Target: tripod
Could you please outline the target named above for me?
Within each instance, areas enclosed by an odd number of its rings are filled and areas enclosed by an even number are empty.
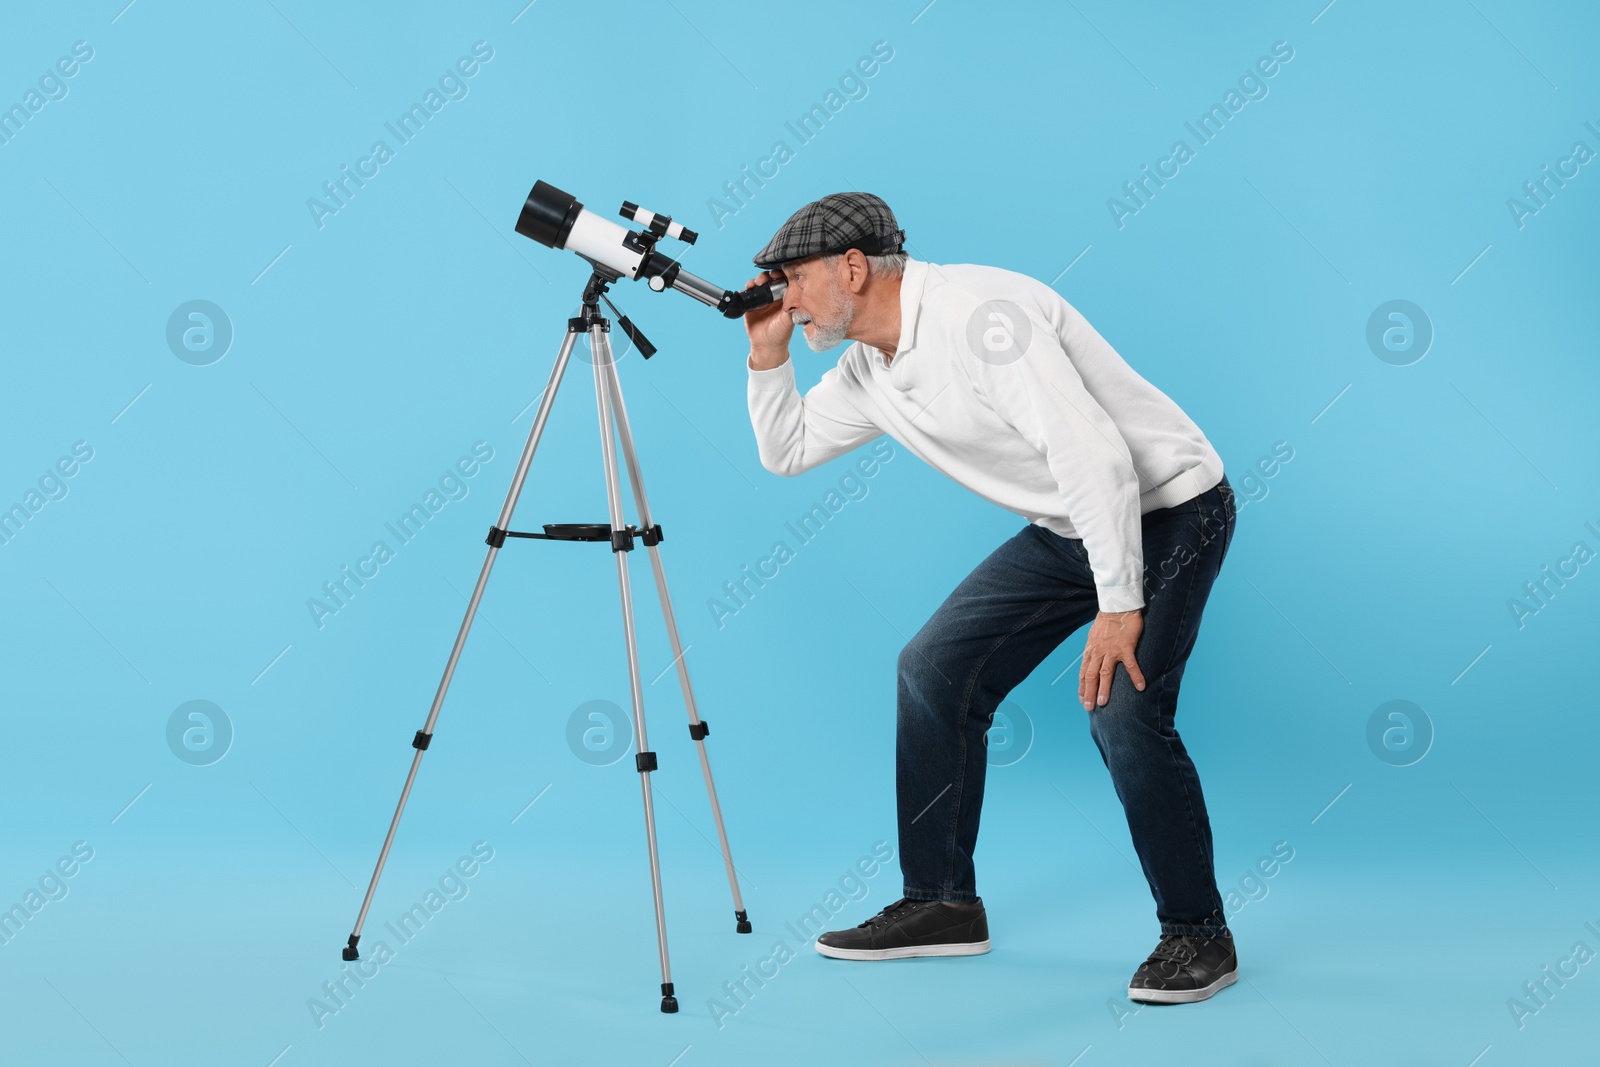
[[[488,531],[488,550],[425,723],[411,741],[415,753],[353,931],[342,954],[345,961],[358,959],[357,945],[424,753],[429,748],[439,713],[497,555],[508,537],[569,541],[609,541],[616,560],[631,690],[633,723],[639,750],[634,757],[641,784],[661,971],[662,1013],[678,1011],[670,972],[650,778],[657,765],[656,754],[648,748],[627,557],[637,536],[647,548],[689,720],[689,732],[696,745],[735,907],[736,932],[750,933],[752,928],[743,905],[704,741],[710,727],[698,714],[658,547],[663,538],[661,526],[653,523],[609,341],[609,321],[600,315],[599,300],[616,310],[603,295],[619,274],[597,264],[584,290],[580,314],[570,320],[497,523]],[[511,531],[509,524],[579,332],[588,333],[592,356],[604,472],[611,521],[604,524],[545,524],[543,534]],[[619,440],[639,515],[639,526],[624,524],[613,427]],[[618,321],[646,358],[655,351],[624,315]]]

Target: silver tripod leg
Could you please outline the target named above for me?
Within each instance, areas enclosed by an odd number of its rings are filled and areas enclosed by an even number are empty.
[[[357,945],[425,750],[431,741],[437,719],[500,547],[491,543],[483,564],[423,729],[415,735],[412,744],[416,751],[353,930],[342,956],[347,961],[358,959]],[[578,333],[570,327],[561,344],[551,376],[542,397],[496,527],[507,530]],[[659,913],[659,888],[657,894]]]
[[[676,1012],[678,1008],[670,973],[650,775],[655,766],[655,756],[648,746],[643,708],[642,688],[626,551],[614,547],[622,609],[635,733],[638,745],[636,764],[641,782],[662,978],[662,1012]],[[603,322],[590,326],[590,339],[611,530],[615,533],[625,529],[607,382],[614,371],[607,327]]]
[[[648,551],[679,681],[689,718],[691,735],[695,741],[735,907],[737,933],[750,933],[752,928],[743,904],[704,739],[709,730],[701,722],[692,689],[680,636],[657,543],[648,543]],[[607,376],[612,408],[639,515],[639,528],[648,530],[653,526],[644,482],[636,451],[615,365],[607,363]]]

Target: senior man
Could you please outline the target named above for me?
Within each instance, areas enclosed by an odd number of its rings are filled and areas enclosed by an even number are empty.
[[[749,410],[762,464],[775,474],[797,475],[885,433],[960,485],[1029,520],[956,587],[898,657],[896,790],[903,897],[856,927],[820,934],[814,947],[825,956],[855,960],[980,954],[990,950],[986,913],[976,890],[974,863],[986,769],[986,734],[998,705],[1069,633],[1090,624],[1077,687],[1093,737],[1117,792],[1156,907],[1161,940],[1131,977],[1127,996],[1143,1003],[1202,1001],[1237,979],[1237,958],[1214,874],[1212,834],[1197,772],[1174,725],[1179,686],[1211,587],[1231,540],[1237,510],[1221,458],[1179,406],[1134,371],[1082,316],[1049,286],[1027,276],[987,265],[939,265],[908,258],[894,214],[879,196],[853,192],[828,195],[797,210],[753,260],[764,271],[746,285],[786,281],[782,300],[747,313]],[[854,341],[802,398],[787,348],[797,324],[813,351]]]

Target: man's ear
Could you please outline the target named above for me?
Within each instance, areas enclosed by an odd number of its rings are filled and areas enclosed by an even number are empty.
[[[851,293],[858,294],[865,288],[868,279],[869,269],[865,255],[858,249],[851,248],[844,253],[844,262],[847,272],[847,288]]]

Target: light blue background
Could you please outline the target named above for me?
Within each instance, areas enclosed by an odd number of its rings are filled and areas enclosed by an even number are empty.
[[[905,3],[321,5],[298,1],[111,3],[11,6],[0,39],[0,105],[16,102],[79,40],[95,55],[0,151],[6,217],[0,506],[17,502],[80,440],[94,455],[0,552],[8,748],[0,903],[16,902],[78,841],[95,854],[0,952],[7,1061],[85,1064],[580,1063],[1151,1063],[1537,1063],[1594,1047],[1600,964],[1587,965],[1519,1029],[1506,1002],[1600,927],[1593,788],[1597,732],[1591,674],[1600,581],[1586,566],[1520,628],[1506,603],[1583,541],[1600,550],[1594,304],[1600,171],[1590,163],[1519,229],[1505,203],[1600,125],[1593,6],[1478,0],[1195,5]],[[747,421],[742,330],[688,300],[624,283],[613,294],[662,351],[620,363],[754,933],[739,937],[673,675],[646,560],[633,557],[670,943],[681,1014],[662,1016],[638,783],[629,759],[596,768],[568,749],[567,720],[587,700],[628,701],[613,564],[601,547],[515,542],[501,556],[376,898],[363,949],[480,840],[494,860],[321,1029],[306,1004],[333,977],[451,641],[585,268],[510,229],[535,178],[561,186],[606,217],[630,198],[701,231],[686,267],[730,287],[783,218],[811,198],[854,187],[886,197],[922,260],[999,264],[1052,282],[1140,372],[1184,406],[1216,446],[1246,504],[1185,682],[1180,727],[1204,778],[1225,892],[1280,840],[1295,854],[1234,917],[1244,980],[1205,1006],[1130,1012],[1123,989],[1157,930],[1115,796],[1072,697],[1079,633],[1011,696],[1034,739],[1021,760],[992,770],[977,866],[996,948],[984,958],[853,965],[823,959],[786,930],[881,840],[893,847],[893,660],[945,593],[1021,523],[897,451],[818,538],[719,629],[707,604],[847,472],[844,460],[790,480],[762,470]],[[575,358],[519,509],[517,527],[605,517],[589,366]],[[1295,51],[1254,101],[1120,229],[1106,205],[1280,40]],[[480,440],[495,458],[321,629],[306,605]],[[306,206],[479,40],[494,58],[322,228]],[[168,717],[188,700],[214,701],[233,724],[232,748],[209,767],[180,762],[165,740]],[[236,334],[224,359],[194,367],[166,346],[168,316],[195,298],[221,305]],[[1366,345],[1368,316],[1393,298],[1420,304],[1436,334],[1420,362],[1391,366]],[[1367,746],[1367,720],[1390,699],[1420,705],[1435,736],[1420,763],[1393,767]],[[809,144],[785,130],[880,40],[894,54]],[[798,953],[719,1026],[707,1002],[783,937]],[[720,225],[708,202],[782,138],[795,157]],[[899,895],[892,862],[834,922],[851,926]],[[1271,479],[1244,480],[1279,441],[1294,451]],[[834,360],[794,346],[803,386]]]

